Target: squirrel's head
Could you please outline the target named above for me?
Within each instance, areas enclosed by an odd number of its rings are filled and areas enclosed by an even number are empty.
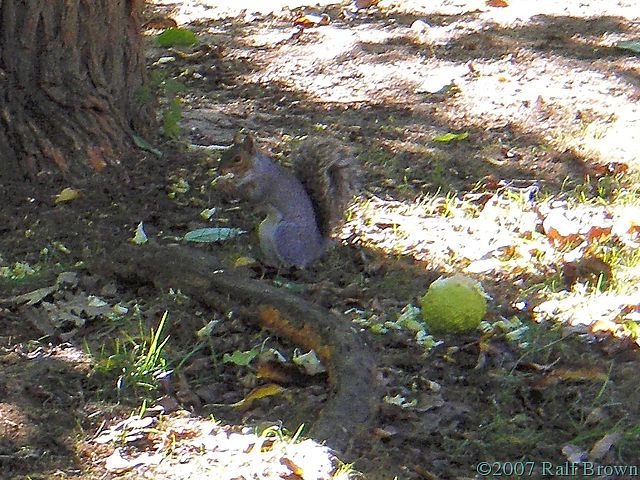
[[[218,185],[221,190],[228,193],[246,195],[250,192],[240,192],[240,187],[245,185],[246,181],[251,175],[253,170],[256,157],[259,153],[257,145],[253,136],[249,134],[243,137],[241,133],[237,132],[234,137],[232,145],[222,153],[218,169]]]
[[[222,153],[219,168],[220,175],[225,175],[230,173],[235,174],[240,174],[252,167],[254,157],[258,152],[255,140],[253,136],[248,133],[243,139],[241,133],[237,132],[234,137],[233,144],[226,150]]]

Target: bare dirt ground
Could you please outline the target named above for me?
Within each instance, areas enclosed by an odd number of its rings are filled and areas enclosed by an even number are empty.
[[[601,468],[593,478],[632,478],[605,468],[640,466],[640,392],[637,380],[638,265],[640,107],[640,59],[615,44],[640,37],[640,2],[511,2],[504,8],[463,0],[435,2],[389,2],[357,11],[350,4],[287,8],[266,2],[152,2],[147,17],[169,17],[198,35],[198,46],[170,49],[156,46],[152,24],[146,29],[150,76],[159,93],[161,111],[179,111],[180,137],[154,142],[166,155],[123,159],[127,170],[87,181],[74,201],[54,203],[65,183],[2,186],[0,330],[0,477],[9,479],[206,478],[328,478],[336,464],[326,448],[310,443],[281,442],[264,427],[283,424],[290,432],[312,421],[330,396],[324,376],[289,381],[280,395],[266,396],[245,409],[227,407],[264,383],[255,367],[223,362],[223,354],[273,349],[289,360],[296,346],[249,323],[232,301],[212,310],[176,290],[159,291],[151,285],[112,277],[103,268],[115,246],[127,243],[141,221],[148,236],[161,244],[174,242],[188,231],[210,225],[254,229],[260,215],[220,195],[215,186],[217,153],[198,146],[228,145],[237,129],[255,132],[266,150],[284,160],[303,135],[332,135],[351,147],[363,167],[363,192],[340,235],[342,243],[308,272],[276,272],[257,263],[250,268],[251,276],[292,291],[352,320],[377,357],[377,381],[383,392],[375,422],[367,439],[360,438],[339,456],[370,479],[484,478],[492,474],[509,478],[540,478],[571,461]],[[438,276],[462,272],[479,280],[492,298],[482,333],[426,340],[398,320]],[[144,386],[130,373],[165,311],[169,313],[162,333],[170,337],[162,353],[172,374],[155,388]],[[232,265],[241,257],[259,258],[254,235],[245,235],[221,244],[198,246]],[[329,23],[301,30],[293,21],[308,13],[326,13]],[[217,208],[209,220],[199,213]]]

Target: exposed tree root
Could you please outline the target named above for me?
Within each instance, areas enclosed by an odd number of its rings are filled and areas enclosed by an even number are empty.
[[[236,271],[224,269],[214,257],[203,252],[178,246],[147,245],[140,247],[126,245],[113,252],[108,262],[104,262],[101,268],[128,281],[149,282],[161,289],[172,287],[217,310],[227,310],[230,301],[244,305],[241,310],[244,315],[256,318],[263,326],[301,346],[315,350],[328,368],[331,392],[329,401],[310,429],[310,436],[318,440],[325,440],[332,448],[345,452],[360,435],[367,434],[378,407],[379,398],[375,375],[375,363],[372,355],[362,338],[349,322],[290,293],[270,286],[261,281],[251,279]]]

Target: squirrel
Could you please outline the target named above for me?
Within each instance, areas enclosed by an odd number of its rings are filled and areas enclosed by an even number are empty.
[[[267,262],[286,267],[294,266],[304,268],[323,255],[329,243],[330,234],[343,218],[347,203],[352,197],[357,183],[358,171],[355,161],[348,148],[333,139],[312,137],[305,140],[294,156],[293,171],[284,167],[267,156],[259,149],[253,136],[249,134],[243,138],[239,131],[235,136],[231,147],[222,154],[219,166],[219,172],[224,180],[223,187],[232,193],[266,210],[267,215],[259,227],[260,248]]]

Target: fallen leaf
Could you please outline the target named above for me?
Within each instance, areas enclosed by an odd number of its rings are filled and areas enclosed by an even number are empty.
[[[609,162],[607,163],[596,163],[588,166],[588,174],[592,177],[600,177],[606,175],[612,175],[616,176],[623,175],[627,173],[629,169],[629,165],[625,163],[619,162]]]
[[[602,459],[618,441],[622,438],[622,434],[619,432],[615,432],[608,434],[595,443],[589,453],[589,458],[594,461],[597,461]]]
[[[614,335],[621,331],[623,327],[619,324],[607,319],[598,319],[592,324],[590,328],[592,333],[605,332],[610,333]]]
[[[531,387],[539,390],[544,389],[557,384],[563,381],[596,381],[601,382],[607,380],[608,376],[607,374],[595,369],[581,368],[579,369],[559,369],[555,370],[538,381]]]
[[[136,230],[134,235],[130,240],[130,242],[136,245],[140,245],[145,243],[149,240],[144,230],[144,227],[142,222],[141,222],[137,225]]]
[[[260,352],[260,347],[258,346],[248,351],[235,351],[231,354],[227,353],[223,355],[223,363],[232,363],[239,366],[246,366],[257,357]]]
[[[453,141],[459,140],[463,140],[468,138],[469,134],[468,132],[458,133],[460,134],[450,133],[452,132],[441,135],[439,135],[433,138],[434,141],[438,142],[447,143]]]
[[[629,41],[624,41],[618,42],[615,46],[618,48],[631,51],[635,53],[640,53],[640,40],[631,40]]]
[[[196,336],[198,339],[202,339],[208,337],[210,337],[213,332],[219,324],[220,322],[217,320],[211,320],[204,326],[198,330],[196,332]]]
[[[299,26],[305,28],[310,28],[320,26],[328,25],[330,22],[330,17],[326,14],[305,14],[294,19],[294,25]]]
[[[173,18],[157,16],[152,18],[146,22],[142,25],[142,29],[158,29],[177,28],[178,26],[177,22]]]
[[[208,220],[214,216],[217,210],[214,206],[213,208],[205,209],[200,212],[199,216],[205,220]]]
[[[373,434],[376,437],[380,439],[388,439],[398,434],[398,429],[392,426],[386,426],[386,427],[374,429]]]
[[[0,304],[13,304],[17,305],[20,304],[25,303],[30,306],[38,303],[46,297],[57,290],[57,286],[52,287],[44,287],[27,293],[12,297],[4,299],[0,299]]]
[[[230,405],[241,410],[245,410],[249,408],[257,400],[278,394],[285,390],[284,388],[279,385],[271,383],[256,388],[250,391],[245,398],[240,401]]]
[[[251,257],[243,256],[238,258],[237,258],[234,263],[234,267],[239,268],[239,267],[252,266],[257,264],[257,260]]]
[[[612,225],[611,224],[607,225],[595,225],[587,230],[585,236],[589,242],[591,242],[608,238],[611,234],[612,230]]]
[[[484,190],[496,191],[503,186],[503,181],[496,177],[492,175],[487,175],[489,176],[484,177],[482,181]]]
[[[178,46],[191,46],[198,42],[197,36],[190,30],[183,28],[170,28],[157,35],[156,40],[159,45],[163,47]]]
[[[298,465],[292,460],[286,457],[282,457],[280,460],[280,463],[285,466],[290,470],[291,474],[297,476],[295,477],[304,478],[304,472],[303,468]]]
[[[56,195],[54,203],[56,204],[68,202],[75,200],[80,197],[81,191],[71,188],[64,188],[60,193]]]
[[[107,471],[114,472],[122,473],[133,468],[132,463],[122,457],[120,448],[116,448],[110,456],[106,458],[105,463],[105,467]]]
[[[134,134],[132,136],[135,145],[142,150],[147,151],[159,157],[162,157],[162,152],[151,145],[141,137]]]
[[[63,253],[67,254],[71,253],[71,250],[70,250],[62,243],[58,241],[53,241],[52,244],[53,247],[57,250]]]
[[[186,233],[183,238],[185,241],[199,243],[210,243],[232,239],[247,232],[237,228],[216,227],[214,228],[207,228],[197,229]]]
[[[542,223],[543,231],[552,242],[561,245],[578,239],[580,227],[579,223],[569,218],[565,209],[561,208],[554,208],[548,212]]]
[[[574,464],[581,463],[587,460],[587,452],[575,445],[567,444],[562,448],[562,452],[565,456],[567,458],[568,462]]]
[[[326,372],[326,368],[322,364],[315,352],[312,350],[304,354],[298,355],[294,355],[292,362],[300,367],[304,370],[306,374],[311,376]]]
[[[504,8],[509,6],[509,3],[505,0],[487,0],[486,3],[487,6],[498,8]]]
[[[422,479],[427,480],[439,480],[440,477],[434,473],[428,470],[424,467],[420,465],[414,465],[413,468],[414,472],[418,474]]]
[[[366,9],[376,5],[379,3],[379,0],[354,0],[354,6],[358,9]]]
[[[607,420],[608,416],[605,409],[602,407],[596,407],[589,413],[585,421],[585,426],[593,426],[598,425]]]

